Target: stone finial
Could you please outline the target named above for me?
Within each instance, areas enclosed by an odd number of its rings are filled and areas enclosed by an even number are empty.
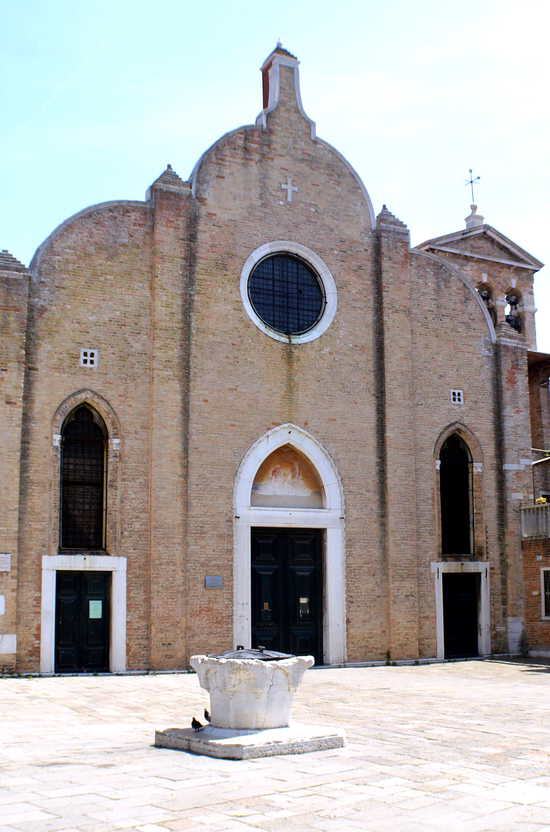
[[[377,229],[379,229],[403,236],[409,237],[409,231],[407,225],[400,220],[391,212],[389,210],[384,203],[377,219]]]
[[[183,181],[177,173],[173,169],[170,163],[163,172],[151,185],[147,193],[147,198],[150,198],[150,193],[154,190],[162,190],[183,193],[190,191],[191,187],[190,183]]]
[[[296,56],[291,53],[283,47],[280,39],[278,39],[277,43],[275,48],[269,57],[275,53],[281,54],[286,56],[294,60],[297,60]]]
[[[27,272],[27,267],[13,256],[8,250],[5,249],[0,251],[0,271],[23,273]]]
[[[471,214],[465,218],[466,228],[469,229],[475,228],[484,225],[484,216],[477,214],[477,204],[471,204]]]
[[[267,129],[267,116],[274,111],[283,100],[290,104],[294,103],[298,111],[310,126],[311,137],[315,139],[315,124],[304,111],[301,99],[299,77],[299,60],[283,46],[279,40],[276,46],[267,57],[261,67],[262,79],[262,94],[263,108],[256,121],[256,125],[262,129]]]

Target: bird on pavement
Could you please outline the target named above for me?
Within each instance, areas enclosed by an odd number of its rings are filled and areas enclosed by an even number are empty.
[[[209,711],[206,709],[204,709],[204,717],[209,724],[211,721],[211,717]]]
[[[199,721],[194,717],[193,716],[191,723],[192,728],[197,732],[203,729],[205,726]]]

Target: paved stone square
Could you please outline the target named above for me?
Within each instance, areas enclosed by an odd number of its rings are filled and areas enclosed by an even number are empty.
[[[248,832],[255,830],[391,830],[395,832],[504,832],[532,832],[550,828],[550,666],[499,661],[475,661],[421,666],[308,670],[296,700],[295,717],[302,722],[335,725],[346,729],[348,741],[344,750],[243,761],[220,760],[152,747],[154,729],[187,725],[192,715],[200,716],[208,698],[193,674],[0,679],[0,832],[62,830],[85,832],[123,829],[150,832],[173,830]]]

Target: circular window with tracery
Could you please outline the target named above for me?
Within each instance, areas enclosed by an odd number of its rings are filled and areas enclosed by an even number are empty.
[[[258,263],[250,275],[248,283],[248,295],[254,311],[263,322],[274,330],[288,336],[299,335],[307,332],[317,324],[321,317],[326,303],[323,287],[318,276],[312,268],[297,256],[285,252],[267,256]]]
[[[279,240],[263,244],[249,255],[241,271],[240,292],[244,307],[252,322],[265,334],[278,341],[296,344],[309,342],[321,336],[333,321],[337,307],[337,294],[335,281],[325,262],[314,252],[302,244],[286,240]]]

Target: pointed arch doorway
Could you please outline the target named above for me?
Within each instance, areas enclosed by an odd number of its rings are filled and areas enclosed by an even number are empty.
[[[344,504],[340,480],[333,462],[322,446],[305,431],[292,424],[284,424],[268,432],[249,449],[237,471],[234,496],[234,644],[252,645],[252,639],[272,637],[272,648],[286,647],[289,652],[313,652],[325,665],[345,662],[345,577]]]

